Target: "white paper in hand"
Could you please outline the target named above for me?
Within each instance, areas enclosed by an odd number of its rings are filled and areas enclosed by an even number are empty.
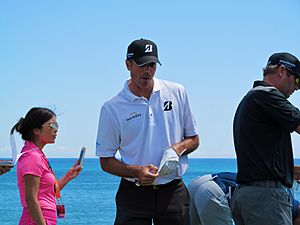
[[[11,134],[10,137],[10,141],[12,153],[12,158],[14,165],[16,162],[18,157],[17,156],[17,149],[15,141],[13,134]]]
[[[164,149],[162,158],[158,170],[159,176],[162,176],[166,178],[174,178],[179,175],[178,174],[179,162],[179,158],[177,154],[173,148],[171,147],[167,147],[169,148]]]
[[[25,154],[23,153],[21,153],[17,154],[17,148],[16,143],[14,137],[14,136],[12,133],[10,136],[10,141],[12,153],[12,163],[15,164],[16,164],[21,155]]]

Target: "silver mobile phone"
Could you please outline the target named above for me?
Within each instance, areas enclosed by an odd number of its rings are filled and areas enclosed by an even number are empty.
[[[83,163],[84,158],[86,150],[86,147],[82,147],[81,152],[80,150],[80,154],[78,160],[78,164],[76,165],[82,165]]]

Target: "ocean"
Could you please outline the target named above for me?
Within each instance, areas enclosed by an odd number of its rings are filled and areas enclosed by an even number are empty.
[[[84,225],[113,225],[115,214],[115,196],[118,186],[120,178],[106,173],[100,169],[99,160],[95,158],[86,158],[83,165],[83,169],[79,176],[67,184],[62,191],[62,199],[66,209],[66,217],[58,220],[58,225],[73,225],[77,224]],[[15,167],[12,171],[4,175],[0,176],[0,225],[17,225],[23,208],[20,203]],[[189,160],[189,169],[183,178],[187,186],[194,178],[204,174],[222,172],[226,171],[231,172],[236,172],[236,159],[211,158],[207,159],[201,158],[193,158]],[[64,158],[58,159],[49,159],[50,162],[58,179],[62,177],[68,169],[72,166],[76,159]],[[299,159],[295,163],[300,163]]]

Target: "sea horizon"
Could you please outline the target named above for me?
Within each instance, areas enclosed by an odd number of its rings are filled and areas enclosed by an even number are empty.
[[[109,225],[113,224],[115,215],[115,195],[119,186],[120,177],[109,174],[101,170],[98,158],[85,158],[83,165],[83,169],[79,176],[70,182],[62,191],[62,200],[66,207],[66,218],[62,219],[58,219],[58,225],[95,225],[99,224],[104,225]],[[22,207],[20,203],[18,187],[17,188],[16,166],[10,172],[0,176],[0,207],[0,211],[5,213],[0,214],[0,225],[14,225],[18,223],[22,211]],[[187,187],[191,181],[197,177],[205,174],[223,172],[236,172],[236,158],[190,158],[188,170],[183,177],[184,181]],[[60,179],[65,173],[74,163],[77,158],[48,158],[57,178]],[[295,164],[300,163],[300,159],[295,159]]]
[[[70,182],[62,191],[62,196],[63,202],[66,206],[66,218],[62,219],[58,219],[58,224],[71,225],[75,224],[90,225],[96,224],[107,225],[113,224],[115,215],[115,195],[119,186],[120,177],[109,174],[101,170],[98,158],[91,158],[85,158],[83,165],[83,169],[80,175]],[[0,204],[0,211],[5,213],[0,214],[0,225],[13,225],[18,224],[22,209],[19,198],[19,194],[17,185],[16,168],[15,166],[12,171],[0,177],[0,201],[6,204]],[[204,159],[190,158],[188,171],[183,177],[186,186],[195,178],[206,173],[211,173],[225,171],[235,171],[236,166],[234,159]],[[50,163],[58,179],[62,177],[65,173],[74,163],[77,158],[49,158]]]

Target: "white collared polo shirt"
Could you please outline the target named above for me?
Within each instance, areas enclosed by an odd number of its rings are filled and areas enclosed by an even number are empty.
[[[99,157],[114,157],[118,150],[121,156],[121,160],[126,164],[143,166],[152,164],[158,167],[162,156],[163,149],[175,143],[182,141],[185,137],[198,135],[195,121],[191,111],[187,95],[183,86],[179,84],[154,78],[154,86],[153,91],[149,100],[143,97],[135,96],[129,89],[127,80],[122,91],[111,99],[104,103],[101,109],[98,130],[96,146],[96,155]],[[187,156],[185,155],[180,157],[180,167],[179,174],[180,178],[185,172],[187,167]],[[162,184],[169,182],[157,179],[156,183]]]

